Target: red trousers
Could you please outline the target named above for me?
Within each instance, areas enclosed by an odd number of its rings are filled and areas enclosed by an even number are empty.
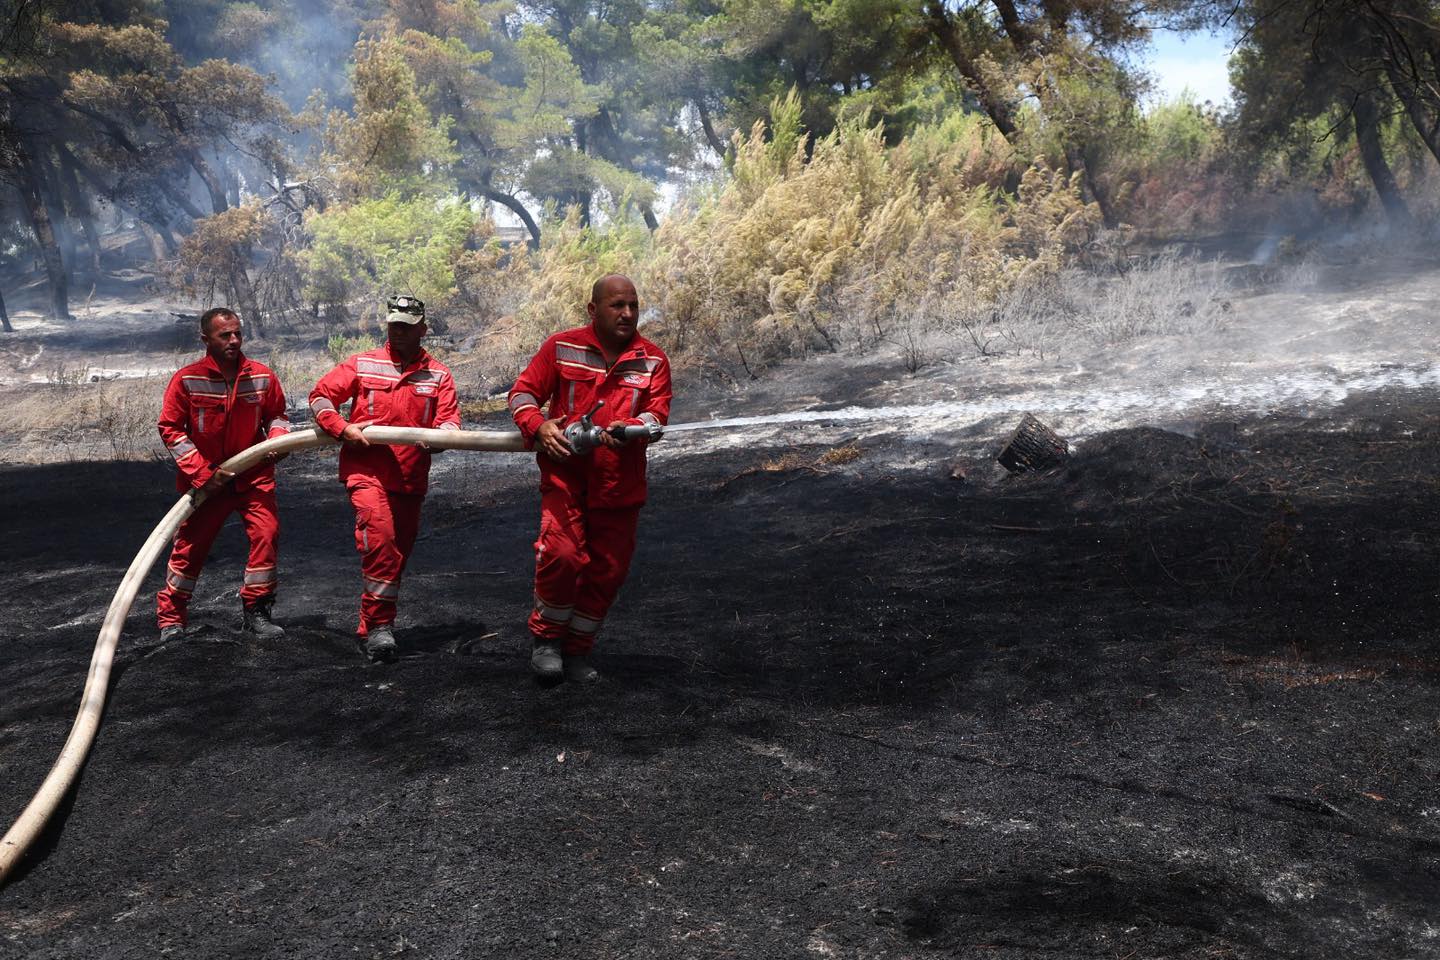
[[[540,532],[536,544],[535,605],[527,624],[534,636],[561,643],[564,654],[586,654],[592,649],[603,620],[626,577],[635,546],[639,506],[616,508],[586,508],[576,503],[566,491],[543,492]]]
[[[372,627],[391,624],[395,620],[400,581],[417,536],[424,494],[407,494],[388,491],[371,478],[352,475],[347,482],[347,488],[356,516],[355,536],[357,549],[361,555],[363,586],[361,597],[358,633],[363,638]]]
[[[156,594],[157,620],[160,628],[187,623],[188,604],[211,548],[225,521],[233,512],[240,514],[249,542],[249,551],[240,595],[246,608],[275,594],[277,587],[276,567],[279,526],[274,490],[250,489],[240,492],[227,488],[208,498],[177,530],[166,572],[166,585]]]

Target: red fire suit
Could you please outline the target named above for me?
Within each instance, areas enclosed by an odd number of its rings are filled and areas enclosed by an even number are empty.
[[[361,555],[363,584],[358,632],[363,638],[371,627],[394,623],[401,579],[417,535],[421,505],[428,486],[431,453],[416,447],[377,444],[364,448],[342,447],[339,462],[340,481],[345,484],[356,513],[356,547]],[[387,345],[350,357],[321,378],[308,398],[318,427],[337,439],[349,423],[459,430],[460,424],[458,398],[450,370],[423,350],[413,362],[402,368]],[[352,402],[349,421],[338,412],[340,404]]]
[[[600,447],[587,454],[574,454],[558,464],[540,452],[541,521],[536,550],[535,599],[528,625],[534,636],[561,643],[564,654],[587,654],[627,574],[634,547],[639,510],[646,498],[646,442],[634,439],[618,449]],[[598,425],[667,423],[672,396],[669,360],[655,344],[638,335],[609,366],[591,325],[553,335],[541,347],[509,393],[509,409],[528,446],[534,444],[536,432],[547,417],[540,408],[548,405],[548,419],[564,418],[564,427],[604,401],[592,420]]]
[[[184,491],[204,485],[221,462],[266,439],[289,432],[284,392],[277,376],[265,365],[242,356],[236,380],[228,384],[216,361],[208,356],[181,369],[172,377],[164,396],[157,429],[177,466],[177,490]],[[164,585],[157,595],[157,619],[160,627],[186,624],[188,605],[205,560],[226,518],[234,511],[240,513],[250,545],[240,593],[246,608],[274,595],[277,588],[276,565],[278,531],[273,464],[262,462],[234,479],[227,487],[209,497],[177,530]]]

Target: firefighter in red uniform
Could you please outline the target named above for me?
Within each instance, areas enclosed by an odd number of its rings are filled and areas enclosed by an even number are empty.
[[[591,324],[549,337],[509,392],[509,408],[528,445],[539,449],[541,520],[537,542],[534,607],[527,623],[532,636],[531,669],[542,682],[592,682],[600,677],[589,659],[600,627],[627,574],[634,548],[639,511],[646,498],[646,438],[623,441],[606,432],[593,452],[576,454],[564,437],[564,428],[603,402],[593,416],[595,425],[607,428],[623,424],[649,425],[655,438],[669,419],[671,388],[669,360],[658,347],[637,333],[638,299],[634,284],[626,277],[611,274],[595,282],[587,309]]]
[[[157,618],[162,642],[182,636],[187,620],[188,604],[213,542],[230,514],[239,512],[250,544],[241,591],[244,628],[261,638],[281,638],[285,632],[270,619],[277,586],[276,568],[278,529],[273,464],[284,456],[275,454],[238,476],[217,467],[221,462],[266,439],[287,433],[290,426],[280,379],[267,366],[243,356],[243,333],[238,315],[226,308],[213,308],[200,317],[200,338],[206,349],[206,358],[181,368],[172,378],[164,395],[158,429],[178,468],[177,487],[181,492],[197,490],[207,498],[176,532],[164,587],[157,593]]]
[[[363,584],[358,631],[365,652],[372,661],[393,661],[398,655],[392,630],[402,575],[416,539],[422,503],[428,484],[431,454],[427,446],[393,446],[367,441],[362,429],[367,424],[457,430],[461,427],[458,400],[450,370],[423,350],[421,342],[426,333],[423,302],[411,297],[396,297],[387,304],[387,343],[382,347],[350,357],[321,378],[308,398],[318,427],[343,442],[338,470],[356,512],[355,542],[361,555]],[[349,423],[338,411],[340,404],[352,402]]]

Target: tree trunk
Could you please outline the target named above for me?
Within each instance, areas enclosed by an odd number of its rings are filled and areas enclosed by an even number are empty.
[[[0,291],[0,332],[10,333],[14,333],[6,308],[3,295],[3,291]]]
[[[224,185],[197,150],[192,149],[188,155],[188,161],[205,186],[210,197],[213,214],[219,214],[224,212],[229,208]]]
[[[986,84],[976,64],[970,57],[964,46],[964,41],[946,9],[943,0],[926,0],[925,7],[927,26],[949,56],[964,81],[975,94],[982,108],[1003,136],[1008,140],[1012,140],[1017,131],[1010,109]]]
[[[640,203],[639,207],[648,230],[653,233],[658,230],[659,226],[658,219],[652,207],[649,203]]]
[[[98,278],[101,273],[101,246],[88,196],[82,191],[73,164],[62,151],[59,155],[60,176],[66,192],[72,214],[79,222],[89,249],[89,268],[93,278]]]
[[[1067,160],[1072,173],[1079,172],[1081,176],[1082,198],[1087,202],[1094,202],[1099,207],[1105,227],[1114,229],[1118,222],[1108,198],[1096,182],[1084,157],[1083,150],[1071,142],[1067,141],[1064,148]]]
[[[998,13],[1005,32],[1010,39],[1013,47],[1021,53],[1028,53],[1033,45],[1034,41],[1027,26],[1022,21],[1013,0],[992,0],[993,5]]]
[[[1393,173],[1384,156],[1380,136],[1379,110],[1373,90],[1360,92],[1355,101],[1353,110],[1356,137],[1363,162],[1391,224],[1404,230],[1413,227],[1413,220],[1407,205],[1401,195]]]
[[[47,209],[55,239],[67,270],[67,279],[74,280],[73,273],[77,260],[77,244],[67,216],[64,194],[55,167],[49,161],[48,152],[37,151],[31,161],[36,173],[36,181]]]
[[[710,147],[722,158],[726,155],[726,146],[720,139],[716,133],[709,111],[702,98],[696,98],[694,102],[696,107],[702,130]]]
[[[510,210],[520,219],[530,233],[530,239],[527,245],[533,250],[539,250],[541,235],[540,227],[522,204],[514,196],[499,191],[489,186],[482,186],[483,195],[488,199],[498,203]]]
[[[248,275],[246,264],[249,259],[250,251],[247,244],[243,249],[237,249],[235,263],[230,272],[230,286],[235,299],[235,303],[248,328],[254,330],[257,336],[264,336],[265,326],[253,285]]]
[[[21,156],[17,168],[20,182],[19,191],[32,227],[50,288],[52,315],[57,320],[72,320],[68,306],[68,279],[65,264],[55,236],[54,229],[31,158],[28,154]]]
[[[1402,104],[1414,128],[1433,156],[1440,161],[1440,114],[1433,105],[1423,102],[1419,86],[1410,82],[1410,78],[1402,74],[1391,59],[1387,58],[1386,69],[1391,87]]]
[[[221,175],[224,183],[227,200],[230,207],[239,207],[242,201],[240,192],[241,184],[239,173],[233,164],[222,160]],[[277,182],[283,184],[285,180],[277,175]]]
[[[137,226],[145,237],[150,246],[153,259],[157,265],[167,257],[167,250],[160,233],[149,223],[142,219],[137,218]]]

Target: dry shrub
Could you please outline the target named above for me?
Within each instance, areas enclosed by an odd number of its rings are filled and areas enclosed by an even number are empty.
[[[822,453],[816,462],[822,465],[843,465],[857,460],[862,455],[859,447],[854,444],[849,444],[833,448]]]
[[[749,373],[780,357],[886,342],[899,345],[922,363],[930,348],[920,344],[945,331],[930,322],[947,302],[991,301],[1015,283],[1059,269],[1066,255],[1084,247],[1098,227],[1099,211],[1081,200],[1077,183],[1038,160],[1022,173],[1017,199],[1008,199],[1001,188],[1016,165],[1007,142],[974,117],[953,118],[891,150],[884,145],[881,128],[852,120],[815,143],[808,157],[793,100],[775,103],[772,137],[760,123],[745,137],[735,136],[732,176],[722,187],[671,217],[659,232],[654,277],[671,344],[678,350],[696,347],[721,364],[740,363]]]
[[[648,286],[646,262],[650,241],[645,229],[623,221],[612,223],[604,229],[582,227],[577,209],[572,208],[563,219],[550,219],[543,230],[540,250],[528,258],[528,281],[523,304],[515,314],[515,338],[522,350],[534,350],[549,334],[586,323],[585,304],[589,301],[592,284],[600,277],[610,273],[620,273],[633,277],[642,291]]]
[[[15,397],[9,405],[8,430],[31,462],[87,460],[133,460],[165,455],[156,427],[164,385],[159,379],[145,378],[94,383],[37,385]]]

